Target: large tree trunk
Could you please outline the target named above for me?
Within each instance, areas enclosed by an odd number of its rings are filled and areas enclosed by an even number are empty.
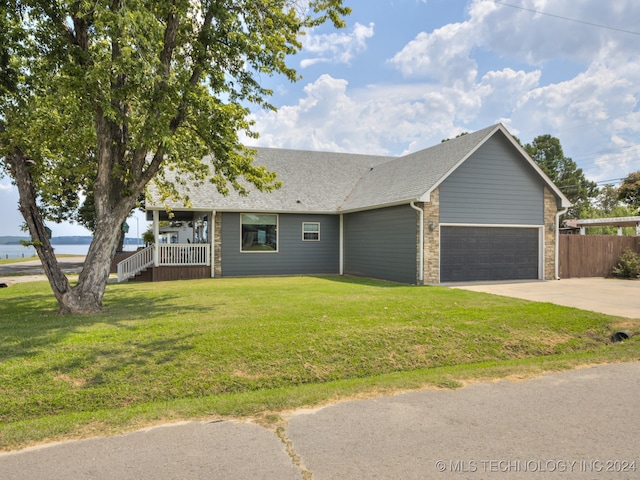
[[[120,220],[114,214],[97,222],[96,230],[85,261],[84,267],[79,276],[78,283],[65,294],[60,302],[60,312],[65,313],[76,313],[89,314],[99,312],[102,308],[103,298],[109,276],[111,262],[114,256],[120,232]]]
[[[57,262],[46,231],[43,217],[37,205],[37,198],[30,171],[34,163],[17,148],[8,160],[11,166],[11,170],[20,194],[20,210],[28,226],[33,244],[41,261],[55,297],[58,301],[61,313],[78,314],[89,314],[99,312],[102,308],[102,302],[108,279],[110,267],[121,233],[121,225],[133,206],[133,198],[122,198],[101,191],[101,207],[96,220],[96,229],[77,284],[72,287]]]

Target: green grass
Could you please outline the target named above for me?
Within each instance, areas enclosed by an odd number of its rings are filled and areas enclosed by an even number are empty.
[[[372,395],[428,386],[456,387],[469,380],[528,375],[590,363],[639,360],[640,354],[638,335],[623,343],[610,343],[611,333],[622,326],[640,335],[640,322],[564,307],[438,287],[412,287],[363,279],[299,277],[291,278],[228,279],[109,285],[103,313],[92,316],[58,316],[57,307],[46,282],[19,284],[0,291],[0,449],[9,449],[42,441],[121,431],[161,421],[212,416],[270,416],[273,412],[355,396]]]

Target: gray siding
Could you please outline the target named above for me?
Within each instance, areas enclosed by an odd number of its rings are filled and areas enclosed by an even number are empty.
[[[539,176],[502,134],[492,137],[450,175],[440,186],[440,223],[450,223],[540,225],[544,223],[544,184]]]
[[[407,283],[416,283],[417,259],[417,249],[416,245],[417,231],[417,212],[407,205],[348,214],[344,216],[344,273]]]
[[[335,215],[280,214],[278,228],[278,252],[240,252],[240,213],[222,213],[222,264],[221,268],[222,276],[325,274],[339,274],[339,217]],[[302,222],[320,222],[320,241],[302,241]]]

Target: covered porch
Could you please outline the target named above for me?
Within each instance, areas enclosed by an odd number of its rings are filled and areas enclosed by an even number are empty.
[[[126,281],[135,277],[143,281],[154,281],[205,278],[212,278],[215,272],[213,259],[214,251],[212,239],[214,235],[214,225],[215,211],[175,211],[169,212],[158,210],[147,211],[147,218],[153,222],[153,232],[154,242],[125,259],[117,263],[117,274],[118,282]],[[161,223],[165,224],[162,228]]]

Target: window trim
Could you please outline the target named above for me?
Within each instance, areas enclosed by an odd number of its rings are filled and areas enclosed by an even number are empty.
[[[269,254],[278,253],[280,244],[279,233],[279,214],[271,213],[249,212],[243,212],[245,213],[240,213],[239,218],[240,227],[239,234],[239,250],[241,254]],[[243,217],[246,215],[268,215],[275,216],[276,249],[272,250],[247,250],[243,249]]]
[[[320,222],[302,222],[302,241],[307,242],[319,242],[320,240]],[[317,227],[317,231],[305,231],[305,226],[307,225],[316,225]],[[317,238],[305,238],[305,233],[310,234],[317,234]]]

